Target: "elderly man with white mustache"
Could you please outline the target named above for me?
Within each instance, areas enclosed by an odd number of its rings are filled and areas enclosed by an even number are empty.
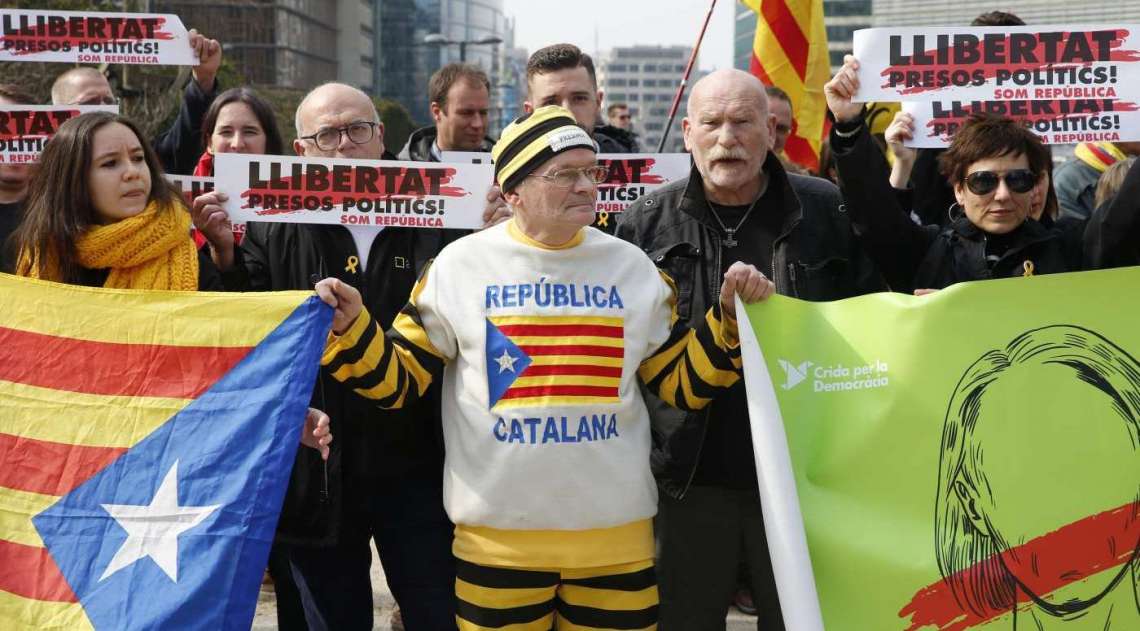
[[[860,248],[843,208],[838,188],[824,179],[788,174],[769,147],[777,119],[770,114],[764,85],[752,75],[736,70],[719,70],[694,84],[682,126],[686,148],[692,153],[693,169],[689,177],[641,198],[622,216],[616,235],[641,247],[678,284],[678,315],[696,324],[718,299],[719,280],[730,263],[739,260],[754,266],[775,283],[777,293],[809,300],[835,300],[883,289],[878,273]],[[706,410],[684,414],[648,398],[655,434],[653,466],[661,492],[657,528],[659,541],[660,625],[661,631],[723,629],[727,606],[732,601],[741,560],[748,566],[753,600],[759,612],[758,627],[767,631],[784,628],[764,534],[744,387],[742,383],[719,395]]]

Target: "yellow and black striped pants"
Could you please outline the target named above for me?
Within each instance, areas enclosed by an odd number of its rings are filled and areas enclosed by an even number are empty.
[[[460,631],[481,631],[494,629],[500,631],[573,631],[602,629],[655,630],[658,616],[658,594],[655,571],[652,560],[626,564],[582,569],[524,569],[482,566],[458,559],[456,586],[458,605],[457,621]]]

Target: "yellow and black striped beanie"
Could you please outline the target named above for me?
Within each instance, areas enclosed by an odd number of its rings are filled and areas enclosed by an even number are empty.
[[[577,148],[585,148],[597,152],[597,145],[586,131],[578,126],[570,111],[558,105],[549,105],[517,118],[504,131],[492,150],[495,178],[503,191],[511,191],[540,166],[561,152]]]

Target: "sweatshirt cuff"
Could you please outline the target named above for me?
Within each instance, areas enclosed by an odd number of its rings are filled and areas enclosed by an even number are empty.
[[[706,319],[718,347],[731,353],[735,351],[738,352],[740,343],[739,338],[738,324],[735,318],[723,312],[719,302],[710,309]]]
[[[324,353],[322,357],[322,365],[327,365],[340,353],[356,346],[366,331],[373,325],[371,315],[365,306],[349,329],[339,336],[330,330],[327,339]]]

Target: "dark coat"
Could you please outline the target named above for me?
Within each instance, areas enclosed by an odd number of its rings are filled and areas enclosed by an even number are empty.
[[[860,249],[835,185],[820,178],[787,174],[774,154],[769,153],[763,168],[770,178],[769,187],[782,187],[787,220],[773,246],[773,279],[778,293],[808,300],[836,300],[884,289],[875,268]],[[678,293],[678,315],[691,326],[697,326],[711,306],[719,301],[722,265],[720,228],[712,220],[699,172],[694,168],[689,177],[661,188],[639,199],[621,216],[616,235],[639,246],[675,281]],[[704,440],[709,410],[687,414],[669,407],[654,397],[646,396],[653,423],[654,442],[652,464],[661,489],[676,498],[683,496],[692,480]]]
[[[357,500],[375,484],[398,484],[401,478],[413,477],[442,484],[442,438],[437,384],[418,403],[400,410],[382,410],[369,400],[354,393],[322,370],[310,404],[328,413],[334,438],[327,467],[316,450],[302,448],[298,451],[278,527],[278,541],[296,545],[329,545],[335,542],[344,502]],[[316,281],[326,277],[337,277],[361,291],[365,305],[384,329],[388,327],[409,297],[419,274],[446,244],[464,232],[386,227],[375,239],[370,250],[367,271],[349,259],[358,253],[351,235],[343,226],[250,222],[233,266],[226,274],[226,288],[233,291],[311,290]]]
[[[415,130],[402,150],[398,154],[398,160],[425,162],[437,162],[431,152],[432,145],[436,142],[438,135],[438,129],[433,125]],[[474,151],[490,153],[495,141],[491,137],[485,137],[480,147]]]
[[[972,224],[966,217],[958,217],[947,227],[917,225],[901,207],[889,183],[889,168],[882,153],[872,140],[865,126],[861,125],[850,139],[837,136],[839,125],[832,128],[831,141],[840,177],[840,185],[851,217],[865,249],[874,260],[893,290],[908,293],[916,289],[940,289],[958,282],[1096,269],[1099,265],[1084,253],[1080,238],[1072,238],[1086,228],[1066,221],[1047,226],[1031,219],[1001,238],[1005,243],[995,262],[987,262],[987,241],[995,238]]]
[[[213,91],[206,94],[193,78],[186,86],[178,115],[169,128],[153,142],[154,149],[163,166],[164,172],[174,174],[191,175],[203,151],[201,128],[204,116],[218,93],[218,84],[216,80]]]

